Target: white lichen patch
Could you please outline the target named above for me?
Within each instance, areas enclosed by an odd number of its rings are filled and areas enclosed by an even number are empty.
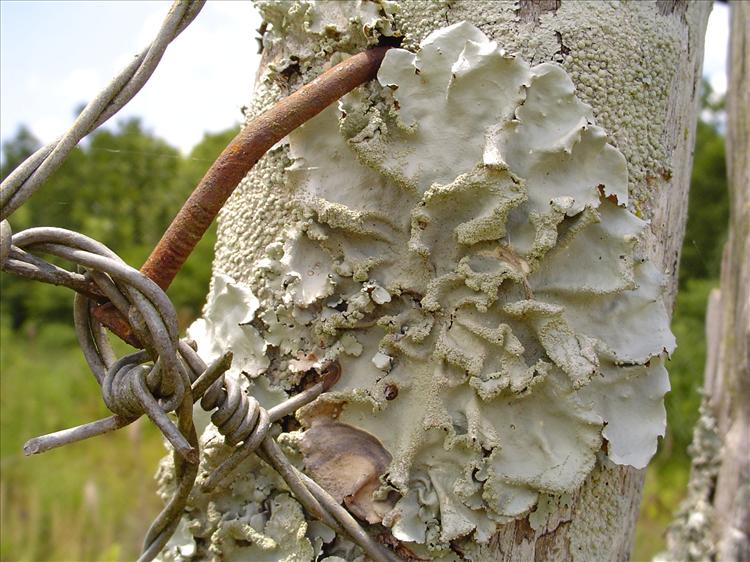
[[[311,242],[326,254],[329,268],[320,272],[316,299],[295,283],[276,300],[299,301],[296,311],[315,309],[303,327],[312,335],[307,353],[321,354],[345,333],[363,345],[360,355],[341,355],[342,379],[324,402],[338,407],[312,406],[378,438],[393,459],[383,477],[384,491],[395,490],[401,498],[383,520],[400,540],[437,545],[476,532],[477,541],[489,540],[495,525],[530,512],[540,493],[565,494],[578,488],[592,469],[603,441],[612,462],[644,467],[664,430],[663,396],[669,387],[661,356],[675,347],[660,294],[660,276],[638,251],[645,223],[629,212],[626,161],[593,119],[591,108],[578,99],[570,76],[557,64],[531,65],[502,51],[472,25],[460,23],[430,34],[416,53],[390,50],[378,74],[383,97],[353,93],[290,136],[290,176],[309,219],[284,250],[285,263],[312,259]]]
[[[229,373],[236,376],[240,371],[256,377],[268,367],[269,361],[265,355],[266,343],[255,328],[249,325],[254,319],[260,303],[248,287],[223,274],[217,274],[212,280],[211,288],[204,311],[203,317],[195,321],[188,329],[188,336],[198,344],[197,351],[204,361],[211,363],[230,350],[233,354],[232,366]]]
[[[343,50],[348,45],[364,45],[376,43],[379,36],[392,34],[393,13],[399,8],[396,4],[388,1],[354,0],[343,2],[336,0],[302,0],[293,4],[266,0],[259,0],[255,3],[261,12],[265,21],[273,27],[273,32],[264,38],[264,48],[274,49],[278,43],[285,43],[284,48],[294,53],[294,59],[283,59],[281,63],[276,63],[273,70],[282,70],[286,65],[314,59],[318,55],[313,46],[319,42],[323,48],[335,46],[337,50]]]
[[[595,466],[597,453],[604,448],[611,462],[643,468],[654,452],[665,423],[663,397],[669,386],[662,360],[675,346],[661,294],[661,274],[644,258],[641,241],[646,224],[628,211],[628,173],[625,159],[594,120],[592,108],[578,99],[572,80],[561,66],[550,63],[532,65],[503,51],[469,23],[459,23],[428,35],[416,53],[393,48],[385,57],[376,84],[352,93],[289,136],[287,182],[295,190],[302,219],[288,229],[285,243],[270,244],[258,270],[260,304],[242,293],[235,316],[220,312],[221,280],[215,281],[203,333],[241,347],[234,337],[247,339],[255,353],[269,345],[279,368],[269,381],[290,391],[303,371],[337,357],[343,372],[335,388],[299,414],[309,429],[306,464],[340,500],[355,505],[365,520],[387,525],[398,540],[421,544],[439,558],[449,542],[473,534],[480,544],[489,540],[498,525],[530,513],[541,495],[564,496],[578,489]],[[383,451],[334,483],[338,457],[345,458],[350,435],[352,451],[371,438]],[[323,442],[329,428],[339,456],[318,459],[311,444]],[[325,26],[308,17],[301,33],[324,33]],[[258,310],[255,328],[249,333],[245,324]]]

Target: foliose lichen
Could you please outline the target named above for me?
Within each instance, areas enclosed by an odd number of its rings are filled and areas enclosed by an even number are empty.
[[[201,492],[200,485],[206,475],[227,457],[228,449],[222,445],[223,439],[214,426],[208,426],[201,439],[201,446],[204,453],[201,463],[201,471],[196,488],[191,495],[190,508],[180,522],[178,529],[161,555],[162,560],[178,561],[219,559],[229,561],[236,560],[306,562],[316,557],[315,528],[310,528],[301,506],[284,491],[281,478],[254,456],[245,461],[213,494]],[[173,473],[167,459],[161,471],[165,476]],[[169,488],[168,481],[162,479],[162,487]]]
[[[236,376],[240,373],[256,376],[265,371],[269,364],[266,354],[266,342],[251,324],[259,305],[259,301],[246,286],[235,283],[233,279],[223,274],[218,274],[213,277],[205,309],[206,314],[191,325],[188,330],[188,336],[198,344],[198,354],[208,362],[216,361],[226,350],[231,349],[234,355],[231,368],[228,372],[230,376]]]
[[[380,101],[365,92],[354,93],[290,136],[290,176],[309,218],[285,249],[284,260],[307,281],[297,289],[309,303],[316,269],[320,271],[316,310],[304,327],[326,343],[305,349],[306,354],[324,355],[340,333],[354,336],[363,349],[358,355],[341,355],[343,378],[325,400],[341,404],[337,420],[376,435],[394,458],[382,481],[401,496],[383,520],[400,540],[444,544],[474,531],[479,542],[489,539],[496,524],[530,512],[540,492],[562,494],[576,489],[590,471],[604,437],[611,461],[644,467],[664,429],[663,395],[669,388],[662,356],[675,347],[660,294],[660,275],[637,249],[645,223],[627,211],[627,171],[624,157],[607,142],[607,134],[595,124],[590,108],[576,98],[574,85],[560,65],[545,63],[533,67],[505,53],[472,25],[460,23],[427,36],[418,53],[392,49],[377,76],[384,89]],[[299,259],[315,260],[316,267],[294,268]],[[396,387],[397,397],[386,400],[386,389]],[[376,300],[373,286],[388,293]],[[382,431],[395,425],[403,431]]]
[[[343,373],[335,388],[301,412],[303,465],[329,481],[341,454],[360,455],[361,480],[322,483],[370,523],[381,522],[398,539],[437,558],[448,555],[450,542],[465,536],[486,544],[498,525],[529,514],[542,494],[564,496],[577,490],[591,472],[602,447],[610,462],[645,467],[665,426],[663,397],[669,386],[663,359],[675,346],[661,294],[661,275],[645,256],[641,241],[646,224],[628,210],[628,172],[626,160],[596,123],[591,107],[578,99],[573,81],[560,64],[531,64],[500,49],[475,27],[462,22],[429,34],[416,53],[395,48],[386,55],[375,84],[356,90],[290,135],[285,154],[287,187],[296,194],[297,219],[281,240],[268,245],[253,283],[258,302],[241,283],[214,279],[214,304],[236,292],[239,310],[231,317],[209,302],[201,334],[223,347],[240,346],[246,332],[256,351],[266,346],[272,355],[266,375],[251,371],[263,362],[246,359],[250,374],[280,392],[292,392],[304,371],[336,357]],[[325,445],[326,430],[358,444],[350,450]],[[303,445],[307,433],[316,448]]]

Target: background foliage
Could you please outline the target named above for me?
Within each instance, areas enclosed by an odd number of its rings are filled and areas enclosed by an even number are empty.
[[[160,436],[148,423],[135,423],[123,431],[29,458],[22,456],[22,444],[30,437],[109,415],[99,399],[99,390],[80,353],[72,326],[72,296],[67,289],[30,282],[2,273],[0,287],[0,560],[134,560],[147,527],[161,507],[153,478],[158,461],[165,453]],[[114,131],[100,130],[91,135],[36,195],[10,219],[15,232],[31,226],[57,226],[78,230],[106,244],[134,267],[142,263],[179,207],[238,129],[208,135],[186,156],[146,130],[138,119],[120,122]],[[208,289],[215,234],[215,226],[204,237],[168,291],[179,313],[182,330],[199,314]],[[40,143],[23,127],[3,147],[2,178],[38,147]],[[118,351],[124,354],[128,347],[122,343]]]
[[[158,460],[164,453],[159,436],[148,424],[27,459],[19,452],[26,438],[106,415],[95,384],[78,350],[71,324],[71,296],[66,289],[31,283],[2,274],[0,306],[0,385],[0,525],[0,560],[128,560],[136,557],[146,527],[159,508],[152,477]],[[76,229],[105,243],[133,266],[142,263],[185,198],[237,129],[207,136],[186,157],[144,128],[138,119],[121,122],[114,131],[99,130],[86,141],[35,197],[12,217],[15,232],[30,226],[50,225]],[[668,433],[648,471],[633,560],[648,560],[663,547],[663,532],[686,487],[689,465],[686,451],[697,416],[705,352],[703,327],[707,294],[718,282],[719,268],[728,217],[728,209],[721,102],[715,103],[706,84],[703,115],[698,126],[687,228],[680,269],[680,287],[672,326],[680,344],[669,365],[673,390],[667,397]],[[168,291],[180,314],[183,329],[199,312],[207,292],[215,233],[211,229]],[[22,129],[3,146],[2,178],[40,144],[27,129]]]

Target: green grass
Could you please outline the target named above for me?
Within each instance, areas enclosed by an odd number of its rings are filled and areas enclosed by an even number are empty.
[[[644,562],[652,560],[655,555],[665,550],[666,546],[666,529],[672,520],[675,511],[685,495],[689,473],[689,460],[686,455],[665,459],[657,457],[647,469],[640,510],[636,531],[635,543],[631,559],[636,562]]]
[[[85,364],[70,326],[50,324],[39,330],[15,333],[4,322],[0,329],[0,487],[0,560],[132,560],[138,555],[142,538],[151,520],[161,508],[161,502],[155,495],[154,475],[157,463],[164,453],[160,435],[148,423],[136,423],[121,431],[31,457],[23,456],[22,445],[28,438],[109,415],[100,398],[98,386]]]

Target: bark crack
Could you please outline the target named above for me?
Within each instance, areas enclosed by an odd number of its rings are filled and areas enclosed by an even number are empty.
[[[559,560],[572,560],[570,549],[570,538],[567,532],[567,528],[571,525],[571,520],[560,522],[556,528],[546,532],[537,537],[535,547],[534,561]]]
[[[657,10],[660,15],[667,16],[674,14],[680,16],[683,21],[686,21],[687,0],[657,0],[656,4],[657,6]]]

